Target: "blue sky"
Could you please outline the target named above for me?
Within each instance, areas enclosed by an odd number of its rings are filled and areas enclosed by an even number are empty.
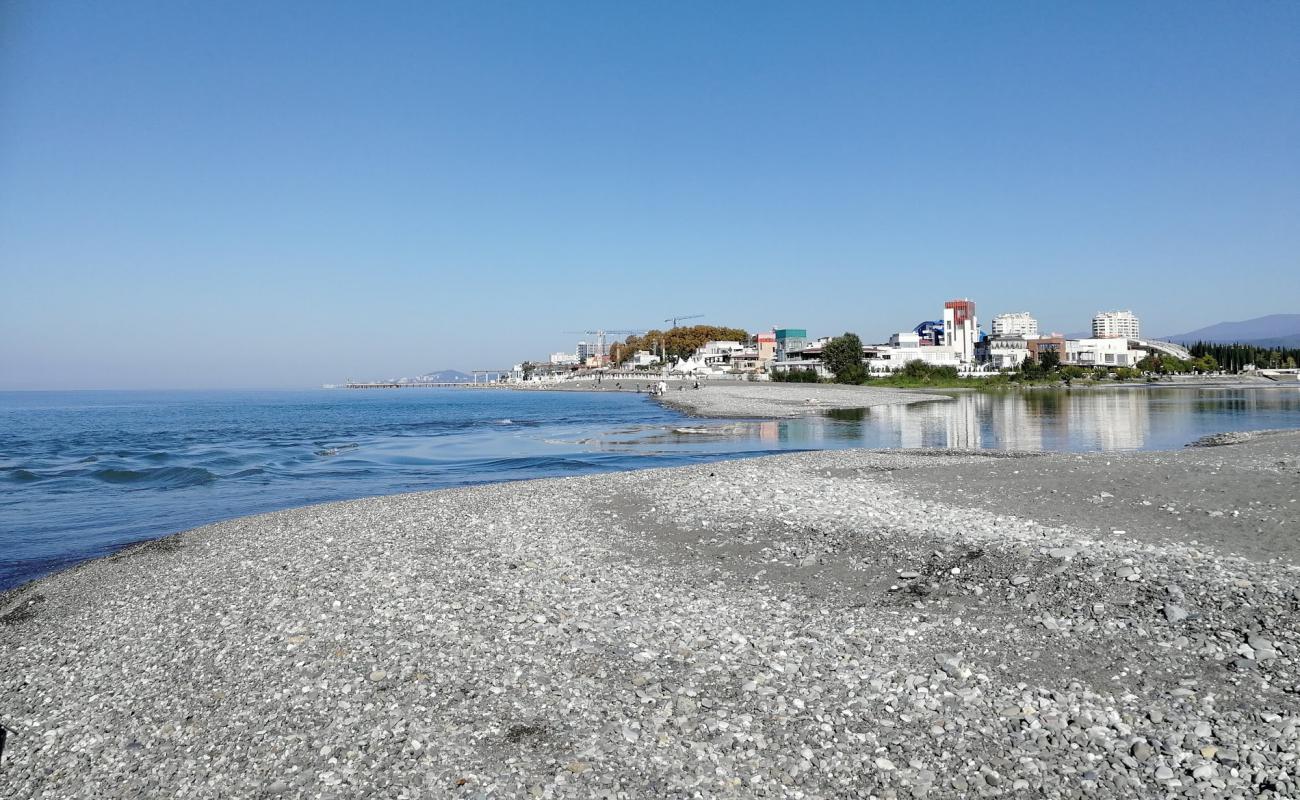
[[[1133,308],[1150,334],[1174,333],[1219,321],[1296,310],[1300,288],[1300,3],[1249,3],[498,3],[124,2],[6,2],[0,5],[0,388],[299,386],[444,368],[493,368],[573,346],[573,328],[655,326],[672,314],[706,313],[705,321],[746,327],[801,326],[818,335],[854,330],[870,341],[937,315],[945,298],[972,296],[983,320],[1002,310],[1031,310],[1048,330],[1080,331],[1097,309]]]

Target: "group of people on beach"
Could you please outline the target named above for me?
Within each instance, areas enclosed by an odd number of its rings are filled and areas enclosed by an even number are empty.
[[[661,396],[666,394],[668,390],[668,386],[666,381],[660,380],[661,381],[649,385],[648,393],[653,396]],[[700,387],[699,380],[694,380],[692,388],[698,390]],[[636,392],[641,393],[645,386],[638,385]],[[684,391],[686,386],[678,386],[679,391]]]

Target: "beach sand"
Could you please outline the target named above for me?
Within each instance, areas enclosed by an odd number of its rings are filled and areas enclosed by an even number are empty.
[[[31,584],[0,599],[0,719],[12,729],[0,768],[5,797],[661,797],[1296,796],[1300,716],[1300,574],[1295,520],[1300,487],[1300,433],[1282,433],[1171,453],[1029,455],[906,451],[801,453],[683,468],[515,483],[322,505],[226,522],[141,546]]]

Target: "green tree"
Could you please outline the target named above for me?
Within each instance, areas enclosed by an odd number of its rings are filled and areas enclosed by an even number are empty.
[[[1158,372],[1162,369],[1163,364],[1159,357],[1154,353],[1150,353],[1135,364],[1137,369],[1144,372]]]
[[[1041,352],[1038,361],[1044,372],[1051,372],[1057,369],[1061,363],[1061,357],[1059,352],[1055,350],[1046,350]]]
[[[773,372],[770,379],[777,382],[810,383],[816,383],[820,382],[817,372],[812,368],[799,368]]]
[[[930,375],[930,369],[928,364],[924,361],[920,359],[914,359],[905,363],[900,372],[903,376],[910,379],[918,380],[927,379]]]
[[[524,380],[530,380],[536,369],[536,364],[530,361],[524,361],[521,366]]]
[[[848,332],[833,339],[823,347],[822,359],[824,366],[835,376],[836,383],[862,383],[867,376],[863,363],[863,353],[861,339],[855,334]]]

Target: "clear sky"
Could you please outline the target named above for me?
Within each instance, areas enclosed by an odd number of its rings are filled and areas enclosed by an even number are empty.
[[[1221,321],[1296,310],[1300,295],[1300,3],[572,2],[89,2],[0,0],[0,388],[295,386],[450,368],[496,368],[573,346],[575,328],[649,327],[676,313],[747,328],[806,327],[815,336],[853,330],[872,342],[939,314],[943,299],[971,296],[983,321],[1000,311],[1031,310],[1047,330],[1083,331],[1095,310],[1132,308],[1150,334],[1170,334]]]

